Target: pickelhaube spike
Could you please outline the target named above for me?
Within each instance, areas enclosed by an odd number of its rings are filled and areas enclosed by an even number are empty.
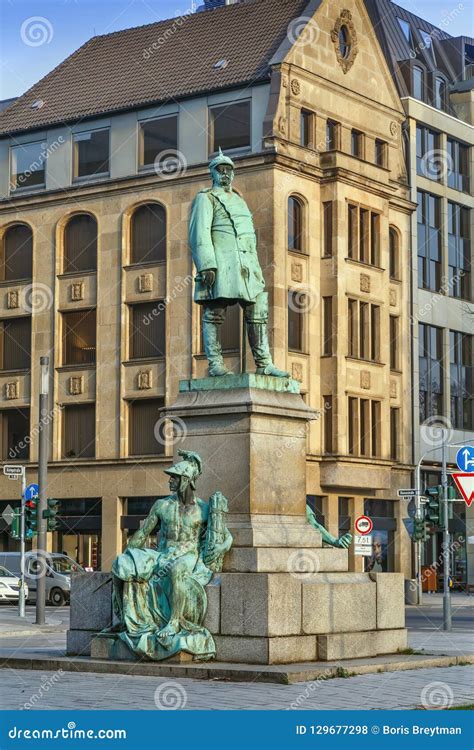
[[[217,155],[213,158],[209,164],[209,170],[212,172],[217,166],[222,164],[226,164],[234,168],[234,162],[227,156],[223,153],[221,148],[219,145],[219,150]]]

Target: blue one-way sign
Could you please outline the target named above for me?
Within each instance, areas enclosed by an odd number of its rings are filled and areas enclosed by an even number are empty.
[[[461,472],[465,473],[469,473],[474,472],[474,446],[464,446],[458,450],[456,457],[456,461],[459,468]]]

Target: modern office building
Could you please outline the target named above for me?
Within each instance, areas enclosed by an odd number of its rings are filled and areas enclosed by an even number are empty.
[[[168,492],[163,470],[173,458],[173,437],[160,411],[175,400],[180,379],[205,375],[198,308],[192,303],[193,272],[187,238],[188,209],[196,192],[209,185],[208,162],[219,146],[236,161],[236,188],[244,195],[254,214],[260,258],[270,295],[270,333],[275,362],[300,382],[305,401],[321,413],[307,435],[307,495],[331,533],[345,532],[363,512],[375,519],[374,554],[369,560],[350,554],[352,569],[399,570],[411,576],[411,544],[402,521],[406,508],[397,499],[397,488],[410,486],[412,470],[411,273],[411,230],[416,194],[409,186],[405,155],[405,109],[363,1],[348,0],[342,8],[329,1],[249,0],[92,39],[0,114],[1,373],[0,378],[1,460],[26,462],[30,481],[36,478],[38,447],[37,412],[40,356],[50,355],[51,460],[49,470],[49,495],[61,499],[61,528],[51,536],[50,545],[105,570],[157,497]],[[241,319],[233,308],[221,333],[229,367],[251,366],[250,352],[242,351]],[[0,482],[1,510],[15,501],[15,484]],[[13,545],[5,524],[0,544]]]
[[[445,19],[445,31],[437,28],[388,0],[368,0],[366,4],[407,114],[406,143],[412,200],[418,204],[418,210],[412,221],[412,319],[413,421],[414,462],[422,461],[422,479],[424,487],[437,485],[440,481],[441,441],[440,425],[446,428],[450,444],[473,444],[474,436],[473,349],[474,314],[472,272],[474,206],[472,160],[474,137],[474,39],[466,37],[454,38],[448,34],[453,14],[468,13],[468,8],[455,7]],[[474,527],[474,505],[469,510],[463,502],[455,504],[450,527],[452,535],[452,567],[455,585],[474,584],[474,546],[467,543]],[[427,566],[441,561],[441,531],[437,531],[425,546],[423,563]],[[455,470],[456,447],[448,451],[449,471]]]

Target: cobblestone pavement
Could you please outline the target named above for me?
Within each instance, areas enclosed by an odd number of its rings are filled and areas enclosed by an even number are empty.
[[[175,680],[140,676],[64,673],[6,669],[0,670],[0,705],[3,710],[22,708],[40,710],[56,709],[131,710],[153,710],[166,708],[235,710],[242,709],[264,710],[311,709],[412,709],[424,704],[433,707],[474,703],[474,668],[467,666],[357,676],[349,679],[333,679],[311,683],[300,683],[290,686],[254,683],[207,682],[189,679]]]

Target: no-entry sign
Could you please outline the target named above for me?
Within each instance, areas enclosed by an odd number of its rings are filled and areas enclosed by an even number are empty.
[[[363,536],[370,534],[373,529],[373,522],[369,517],[365,516],[359,516],[355,521],[355,529],[357,533]]]

